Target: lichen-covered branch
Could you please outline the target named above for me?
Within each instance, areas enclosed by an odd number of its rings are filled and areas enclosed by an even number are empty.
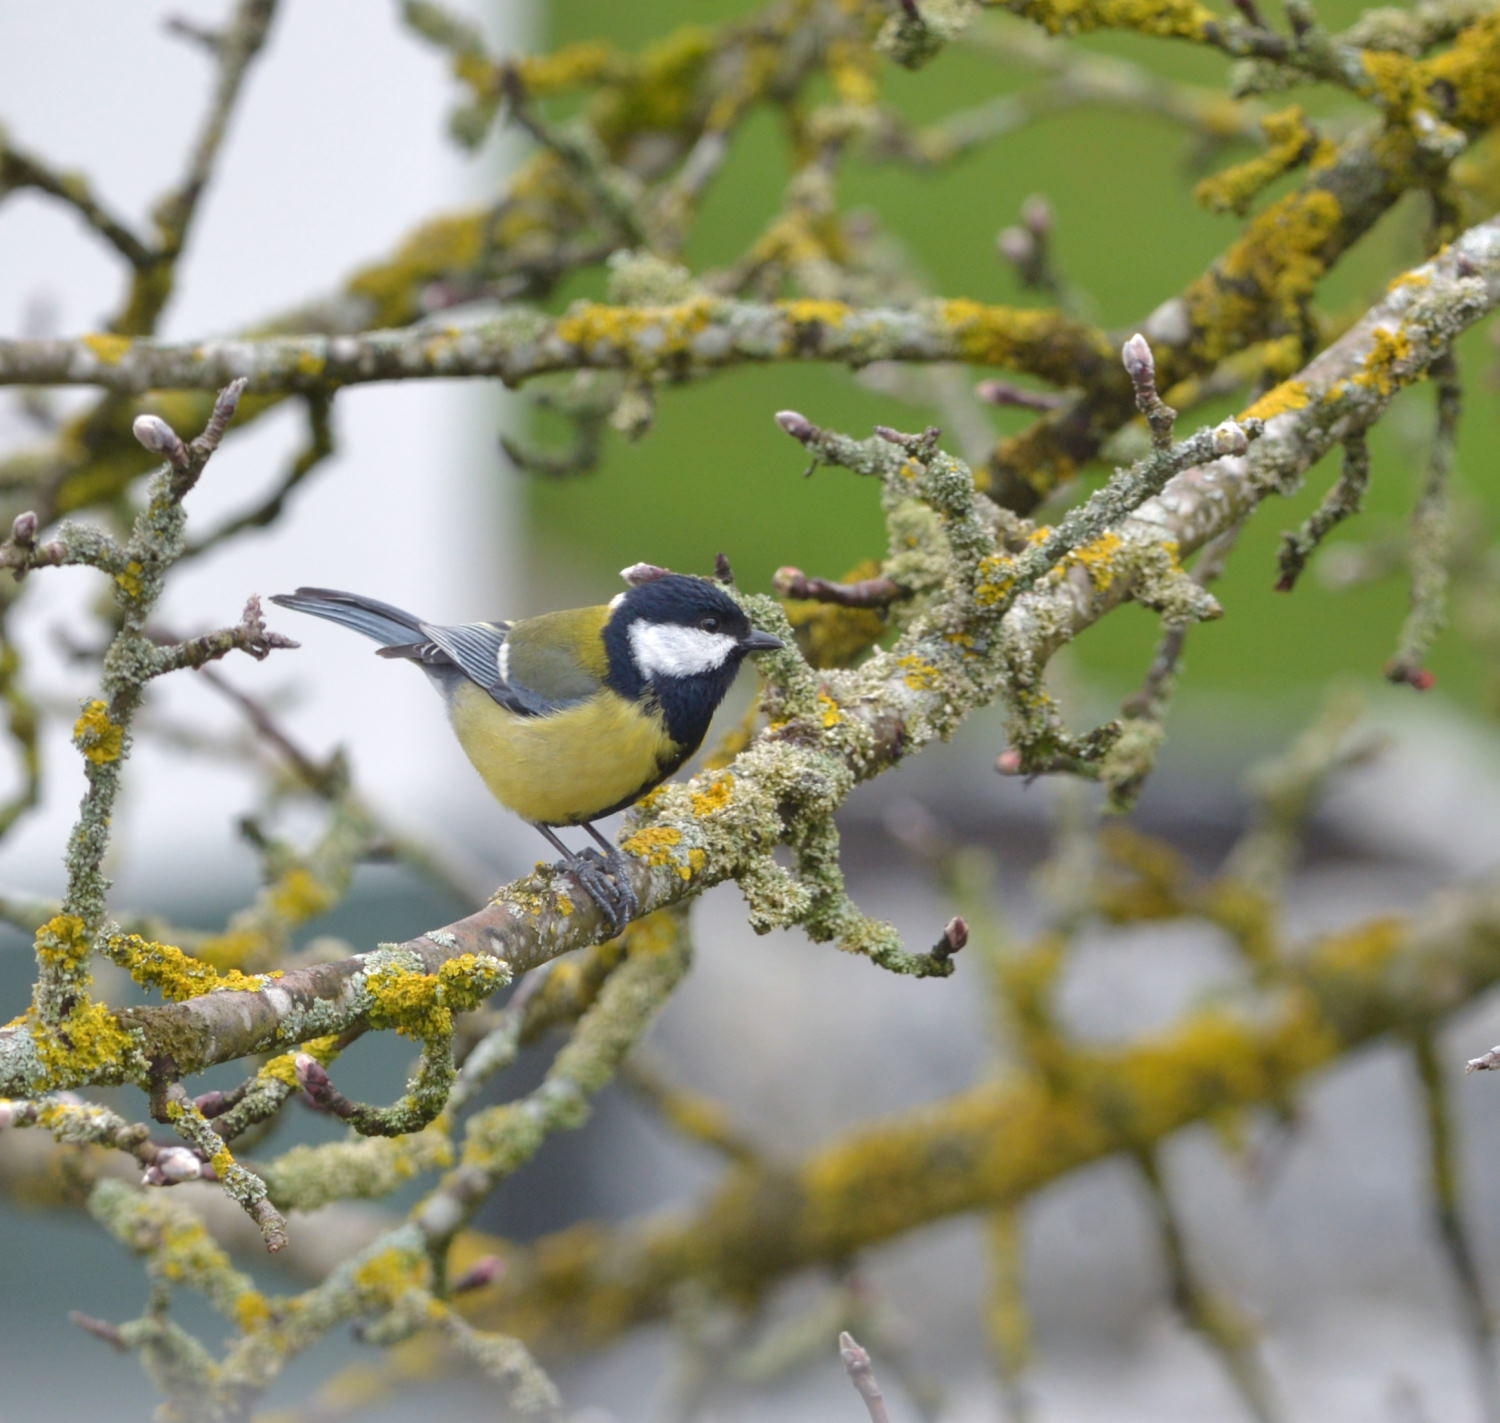
[[[1073,1047],[1071,1080],[1062,1088],[1036,1073],[1012,1073],[919,1109],[867,1125],[785,1168],[762,1164],[733,1171],[715,1193],[697,1206],[621,1227],[572,1232],[566,1252],[551,1241],[507,1253],[507,1270],[483,1300],[479,1318],[499,1328],[515,1328],[534,1344],[557,1348],[596,1348],[627,1327],[661,1317],[681,1280],[699,1279],[731,1297],[753,1298],[801,1269],[841,1259],[952,1214],[1013,1204],[1074,1169],[1137,1143],[1157,1141],[1185,1125],[1235,1110],[1274,1103],[1310,1074],[1378,1035],[1437,1020],[1500,978],[1500,885],[1492,882],[1433,902],[1409,922],[1381,920],[1324,938],[1300,955],[1285,985],[1251,1013],[1220,1006],[1200,1010],[1165,1032],[1122,1048]]]
[[[622,307],[583,302],[559,319],[521,308],[459,326],[434,325],[345,335],[304,334],[178,344],[86,336],[77,340],[0,340],[0,384],[92,385],[127,395],[150,389],[196,389],[243,377],[256,394],[327,393],[342,387],[376,381],[469,377],[497,378],[509,385],[563,371],[618,370],[683,378],[741,364],[794,360],[833,362],[858,367],[877,361],[960,361],[1027,372],[1061,383],[1089,382],[1111,359],[1103,333],[1052,311],[990,306],[969,300],[938,301],[914,308],[857,307],[844,302],[811,300],[758,303],[699,295],[677,304]]]
[[[812,680],[788,654],[777,654],[771,675],[791,679],[780,693],[778,717],[729,767],[658,791],[622,846],[634,862],[630,877],[645,913],[735,877],[764,924],[798,922],[814,910],[817,896],[766,857],[760,846],[801,839],[855,786],[952,730],[972,708],[1006,695],[1015,707],[1018,670],[1034,680],[1055,651],[1169,563],[1237,523],[1267,496],[1291,488],[1333,443],[1373,423],[1401,389],[1419,378],[1462,330],[1500,303],[1500,219],[1476,226],[1398,284],[1336,343],[1252,408],[1266,429],[1251,450],[1178,473],[1161,492],[1010,602],[998,624],[1000,657],[986,657],[963,639],[975,627],[989,627],[1008,592],[1009,560],[1001,553],[962,558],[939,610],[916,614],[896,645],[853,669]],[[599,937],[605,928],[592,901],[564,876],[547,872],[516,883],[478,913],[395,948],[289,972],[266,988],[111,1014],[114,1050],[94,1059],[44,1061],[27,1023],[0,1028],[0,1092],[17,1095],[135,1076],[134,1062],[168,1053],[183,1072],[366,1025],[378,1009],[383,974],[453,975],[475,993],[495,975],[521,973]],[[897,444],[877,439],[858,448],[865,470],[949,511],[950,531],[965,527],[983,545],[984,522],[942,501],[961,496],[965,484],[950,460],[929,475]]]
[[[681,1408],[701,1406],[736,1350],[747,1378],[810,1356],[804,1334],[854,1329],[905,1387],[901,1351],[861,1301],[859,1253],[961,1211],[987,1218],[995,1278],[988,1314],[1007,1395],[1018,1407],[1028,1336],[1019,1206],[1063,1173],[1113,1154],[1135,1161],[1146,1183],[1175,1300],[1261,1419],[1276,1409],[1253,1339],[1197,1267],[1161,1161],[1165,1138],[1187,1124],[1289,1106],[1309,1075],[1383,1034],[1402,1034],[1416,1059],[1430,1130],[1435,1220],[1469,1313],[1476,1370],[1492,1365],[1484,1286],[1461,1215],[1450,1115],[1433,1045],[1439,1019],[1500,980],[1500,879],[1423,905],[1411,921],[1374,920],[1292,952],[1278,914],[1312,795],[1331,771],[1364,752],[1339,702],[1256,783],[1251,823],[1213,877],[1196,877],[1162,844],[1070,817],[1048,874],[1051,923],[1013,952],[994,922],[991,882],[933,832],[906,827],[954,900],[912,946],[851,897],[836,816],[858,785],[924,752],[987,706],[1005,714],[1004,773],[1076,772],[1128,803],[1159,747],[1188,627],[1221,611],[1207,588],[1260,508],[1342,447],[1345,472],[1282,556],[1286,586],[1373,478],[1367,434],[1412,383],[1434,384],[1439,416],[1412,523],[1412,607],[1390,675],[1422,687],[1454,557],[1450,501],[1461,394],[1453,342],[1500,303],[1491,131],[1500,118],[1500,13],[1491,0],[1427,0],[1409,12],[1371,11],[1337,34],[1302,0],[1269,17],[1251,0],[1222,15],[1190,0],[770,0],[725,23],[688,27],[636,52],[593,41],[534,58],[494,54],[480,29],[428,0],[404,3],[403,20],[449,63],[458,95],[450,130],[469,147],[509,122],[527,155],[478,209],[438,216],[334,293],[216,339],[156,337],[247,78],[273,27],[276,0],[227,0],[221,29],[175,23],[216,72],[181,175],[137,228],[90,184],[0,136],[0,186],[64,204],[121,260],[126,296],[92,335],[0,341],[0,385],[18,386],[45,438],[0,461],[0,623],[7,639],[52,568],[89,566],[108,597],[101,682],[73,729],[89,782],[56,904],[23,887],[0,896],[0,919],[33,932],[39,967],[31,1009],[0,1029],[0,1128],[72,1161],[66,1191],[143,1260],[152,1291],[139,1319],[76,1321],[98,1340],[137,1354],[177,1417],[239,1423],[298,1353],[351,1322],[367,1343],[481,1369],[518,1409],[555,1414],[561,1398],[528,1349],[586,1347],[670,1314],[686,1336]],[[255,687],[230,687],[216,661],[284,646],[251,597],[238,624],[173,636],[149,621],[172,565],[281,518],[289,496],[332,452],[331,401],[344,386],[457,376],[523,386],[572,426],[572,445],[550,453],[507,444],[523,470],[572,475],[649,429],[675,385],[756,364],[866,367],[870,390],[935,406],[948,428],[849,436],[789,409],[775,418],[814,460],[871,482],[887,539],[839,579],[781,569],[771,598],[736,594],[754,624],[780,635],[759,700],[690,782],[661,786],[634,808],[619,845],[643,916],[618,938],[564,867],[537,870],[454,923],[361,954],[325,937],[292,954],[292,934],[341,898],[361,861],[398,855],[441,884],[465,888],[454,866],[381,823],[341,759],[299,747]],[[731,881],[755,931],[791,927],[909,977],[946,978],[971,936],[987,970],[1002,1071],[929,1108],[874,1120],[793,1160],[736,1132],[721,1105],[629,1059],[690,968],[689,901]],[[1196,201],[1239,226],[1210,267],[1119,333],[1099,329],[1059,260],[1068,218],[1035,196],[994,244],[1011,280],[1056,309],[994,305],[927,280],[893,224],[843,204],[875,165],[945,168],[1030,122],[1087,103],[1165,115],[1209,157],[1249,137],[1258,148],[1197,184]],[[265,887],[218,932],[189,931],[109,904],[111,821],[153,679],[193,668],[233,702],[255,739],[159,728],[194,755],[272,752],[292,768],[243,827]],[[721,1184],[696,1206],[508,1250],[472,1228],[495,1191],[624,1073],[674,1129],[722,1158]],[[1237,989],[1151,1037],[1103,1046],[1075,1040],[1052,1001],[1077,933],[1094,922],[1190,920],[1229,940]],[[423,1194],[296,1292],[272,1297],[232,1266],[191,1206],[230,1207],[276,1250],[299,1212],[388,1197],[421,1174]],[[1050,659],[1128,599],[1161,619],[1159,652],[1122,718],[1078,731],[1048,691]],[[237,410],[243,423],[290,397],[307,407],[303,446],[224,522],[187,538],[184,502]],[[1315,308],[1327,274],[1411,191],[1428,195],[1430,259],[1402,275],[1355,322]],[[1189,44],[1233,58],[1232,99],[1316,82],[1340,105],[1265,111],[1051,39],[1104,28]],[[978,61],[1026,70],[1022,90],[911,121],[890,64],[920,68],[957,41]],[[767,202],[710,269],[694,269],[713,192],[768,133],[779,146]],[[0,647],[0,691],[20,773],[0,831],[39,796],[41,741],[29,667]],[[809,1266],[836,1276],[828,1298],[751,1349],[742,1309]],[[352,1046],[375,1031],[408,1038],[415,1060],[395,1101],[364,1101]],[[485,1099],[526,1048],[554,1027],[568,1034],[535,1090]],[[167,1316],[172,1289],[198,1291],[228,1328],[212,1346]],[[1033,512],[1107,448],[1122,466],[1043,524]],[[119,1007],[94,995],[96,953],[160,1000]],[[76,1093],[115,1084],[142,1091],[162,1132]],[[299,1093],[325,1138],[278,1151],[271,1132]],[[281,839],[286,798],[311,794],[324,820],[310,844]],[[865,1353],[843,1333],[842,1356],[872,1418],[886,1414]],[[1251,405],[1215,428],[1188,429],[1191,412],[1226,394]],[[194,1093],[192,1074],[249,1058],[236,1082]],[[94,386],[89,402],[45,404],[28,390]],[[489,996],[530,973],[502,1008]]]

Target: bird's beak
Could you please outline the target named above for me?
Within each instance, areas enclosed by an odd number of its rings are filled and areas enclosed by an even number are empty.
[[[743,651],[749,653],[753,652],[778,650],[784,647],[783,641],[770,634],[753,628],[749,635],[741,641],[740,645]]]

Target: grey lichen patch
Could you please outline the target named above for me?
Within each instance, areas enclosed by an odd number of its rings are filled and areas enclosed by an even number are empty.
[[[609,272],[607,295],[612,304],[627,306],[666,306],[686,301],[695,293],[696,285],[691,272],[684,266],[647,251],[618,251],[610,255],[607,265]]]
[[[886,510],[887,535],[890,552],[883,565],[883,573],[903,588],[918,596],[938,590],[951,570],[951,561],[942,537],[939,517],[931,507],[906,493],[905,497],[888,498]],[[896,604],[893,615],[899,619],[909,618],[917,606],[912,604]]]
[[[878,32],[875,41],[876,48],[895,62],[909,69],[920,68],[939,53],[945,44],[960,36],[979,16],[979,7],[975,0],[924,0],[920,7],[897,7]]]
[[[766,855],[757,857],[742,866],[735,879],[745,898],[748,922],[755,933],[764,934],[776,929],[790,928],[802,922],[815,903],[814,890],[798,876]]]
[[[263,1173],[273,1201],[281,1208],[310,1211],[338,1201],[382,1198],[404,1187],[422,1173],[451,1166],[455,1154],[446,1132],[433,1125],[400,1138],[372,1137],[349,1141],[295,1146],[280,1154]]]

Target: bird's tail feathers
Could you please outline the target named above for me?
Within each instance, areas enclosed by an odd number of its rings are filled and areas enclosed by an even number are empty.
[[[270,601],[284,607],[324,618],[354,630],[386,646],[406,645],[425,640],[419,617],[384,602],[358,594],[322,588],[302,587],[287,595],[272,595]]]

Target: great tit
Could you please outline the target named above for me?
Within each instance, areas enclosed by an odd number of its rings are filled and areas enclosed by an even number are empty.
[[[538,828],[620,932],[639,910],[619,853],[590,822],[630,805],[676,771],[699,746],[746,653],[782,648],[778,638],[753,628],[739,606],[715,583],[690,575],[662,574],[630,588],[606,605],[548,613],[519,621],[437,626],[384,602],[348,592],[304,587],[270,601],[339,623],[381,643],[377,656],[415,661],[443,696],[459,743],[497,800]],[[601,848],[574,854],[552,832],[556,826],[582,826]]]

